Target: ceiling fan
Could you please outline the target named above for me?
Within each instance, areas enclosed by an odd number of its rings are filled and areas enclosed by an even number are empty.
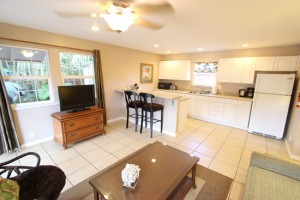
[[[102,18],[106,21],[110,29],[118,33],[126,31],[132,24],[134,24],[145,27],[152,30],[157,30],[163,27],[164,25],[152,22],[143,18],[142,16],[153,13],[165,13],[174,12],[173,8],[166,0],[161,0],[156,4],[144,3],[140,1],[136,0],[109,0],[104,4],[100,2],[97,2],[100,8],[99,12],[85,13],[70,12],[66,12],[54,11],[58,16],[65,18],[83,17]]]

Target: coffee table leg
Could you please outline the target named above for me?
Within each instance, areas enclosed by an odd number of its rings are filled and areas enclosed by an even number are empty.
[[[194,167],[192,169],[192,176],[193,184],[193,188],[196,189],[197,188],[195,180],[196,172],[196,165],[194,165]]]

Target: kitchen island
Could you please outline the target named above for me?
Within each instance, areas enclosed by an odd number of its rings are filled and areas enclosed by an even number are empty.
[[[163,122],[163,133],[169,135],[176,137],[175,136],[179,135],[181,130],[182,131],[185,127],[187,118],[188,102],[189,99],[182,96],[183,95],[177,94],[172,94],[149,91],[136,91],[134,92],[139,93],[143,92],[152,94],[155,96],[154,101],[154,103],[158,103],[164,105]],[[122,104],[124,104],[124,112],[126,109],[126,104],[124,95],[124,91],[120,89],[119,89],[115,91],[119,93],[120,93],[120,98],[122,98]],[[160,123],[154,123],[153,127],[154,129],[155,130],[160,131]],[[160,113],[154,113],[154,118],[160,119]],[[130,109],[131,114],[134,112],[133,109]],[[133,118],[131,122],[134,122]],[[139,119],[139,123],[140,125],[140,121]]]

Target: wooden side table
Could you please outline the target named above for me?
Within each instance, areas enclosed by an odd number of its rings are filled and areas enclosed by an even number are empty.
[[[95,106],[94,106],[87,110],[77,112],[69,113],[64,111],[51,114],[53,119],[54,131],[54,137],[55,141],[61,144],[66,149],[68,144],[75,143],[94,136],[105,133],[104,128],[103,116],[104,110]]]

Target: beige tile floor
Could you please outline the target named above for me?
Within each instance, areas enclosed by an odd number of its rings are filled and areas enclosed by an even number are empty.
[[[289,159],[287,150],[284,141],[272,139],[247,133],[246,131],[229,127],[192,119],[188,119],[186,127],[176,138],[165,135],[155,131],[152,139],[150,136],[149,129],[143,129],[143,134],[135,133],[133,124],[126,130],[124,120],[110,123],[105,127],[106,135],[99,136],[71,145],[65,150],[60,145],[53,141],[47,142],[24,149],[17,152],[0,156],[0,162],[4,161],[26,152],[33,151],[39,153],[42,165],[54,165],[60,167],[68,177],[63,191],[73,186],[117,161],[122,158],[144,146],[155,141],[160,141],[200,158],[199,164],[234,179],[228,199],[234,200],[243,199],[246,177],[252,151],[257,151]],[[20,161],[14,164],[28,164],[33,165],[34,160],[33,156]]]

